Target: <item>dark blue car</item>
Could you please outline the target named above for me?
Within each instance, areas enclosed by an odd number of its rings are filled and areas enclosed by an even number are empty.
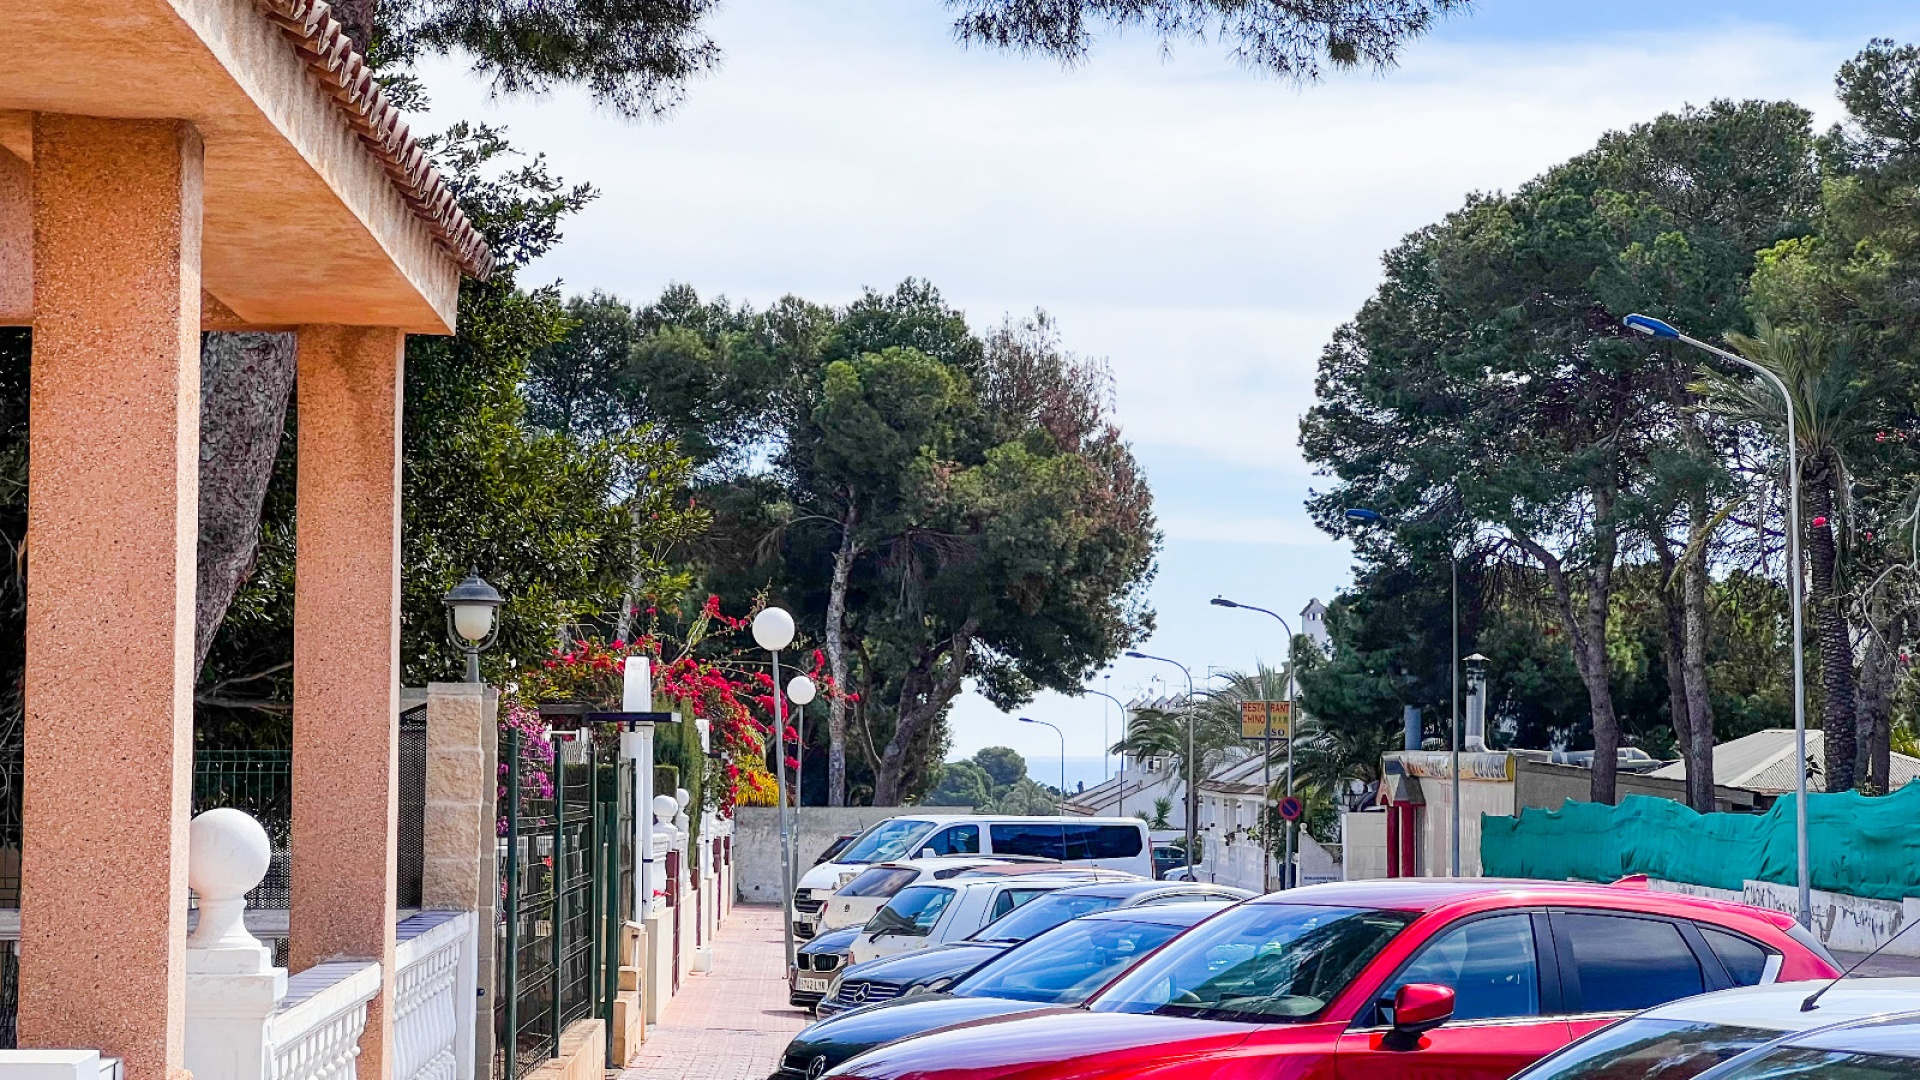
[[[1217,900],[1109,910],[1074,919],[1003,951],[944,990],[905,997],[841,1013],[810,1026],[790,1043],[772,1080],[810,1080],[854,1056],[881,1045],[941,1028],[1078,1004],[1167,941],[1229,904]]]

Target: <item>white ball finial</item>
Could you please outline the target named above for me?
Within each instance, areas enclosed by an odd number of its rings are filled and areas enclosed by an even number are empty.
[[[788,682],[787,693],[789,698],[795,705],[804,706],[810,703],[815,699],[817,691],[816,685],[812,679],[805,675],[797,675]]]
[[[191,888],[203,898],[224,899],[243,896],[263,880],[270,866],[271,846],[266,832],[259,822],[242,810],[228,807],[209,810],[195,817],[190,823],[188,880]]]
[[[792,616],[782,608],[768,606],[755,616],[752,623],[752,635],[761,648],[771,651],[783,650],[792,642],[795,635],[795,626]]]
[[[264,879],[271,862],[271,846],[264,828],[251,816],[236,808],[216,808],[196,816],[189,825],[188,883],[199,897],[199,922],[187,943],[190,950],[236,951],[256,965],[265,963],[265,949],[244,928],[245,895]]]
[[[673,795],[659,794],[653,799],[653,810],[656,821],[663,825],[670,824],[678,809],[679,804]]]
[[[676,805],[676,810],[685,808],[689,805],[691,797],[687,789],[681,788],[677,788],[674,797]]]

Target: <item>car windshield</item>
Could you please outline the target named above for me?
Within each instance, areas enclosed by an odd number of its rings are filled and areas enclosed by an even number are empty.
[[[915,936],[927,936],[938,922],[941,914],[953,898],[953,889],[936,886],[913,886],[900,891],[864,926],[867,933]]]
[[[878,862],[900,857],[933,823],[925,820],[909,819],[891,819],[874,826],[848,846],[835,861],[850,864]]]
[[[839,891],[838,895],[845,897],[859,897],[882,898],[892,896],[917,879],[918,871],[912,868],[896,867],[874,867],[862,872]]]
[[[1126,968],[1181,932],[1185,927],[1157,923],[1102,919],[1070,922],[1054,928],[1009,951],[954,985],[950,992],[958,996],[1002,998],[1028,1002],[1077,1005]]]
[[[1057,892],[1031,901],[983,928],[971,936],[977,940],[1003,942],[1023,942],[1064,923],[1082,916],[1115,908],[1122,903],[1121,897],[1110,896],[1074,895]]]
[[[1779,1036],[1780,1032],[1707,1023],[1643,1018],[1623,1021],[1570,1046],[1520,1075],[1526,1080],[1688,1080],[1752,1048]]]
[[[1316,1017],[1416,915],[1401,911],[1263,903],[1230,908],[1201,924],[1107,989],[1089,1004],[1093,1011],[1151,1014],[1255,1023],[1293,1022]]]

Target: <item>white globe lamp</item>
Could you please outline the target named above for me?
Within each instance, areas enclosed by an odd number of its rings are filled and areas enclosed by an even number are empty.
[[[752,636],[761,648],[775,652],[782,650],[792,643],[795,635],[795,625],[792,617],[786,610],[776,607],[767,607],[756,615],[752,623]]]
[[[805,675],[797,675],[789,681],[787,688],[788,699],[796,705],[803,706],[810,704],[815,698],[817,693],[817,686],[811,678]]]

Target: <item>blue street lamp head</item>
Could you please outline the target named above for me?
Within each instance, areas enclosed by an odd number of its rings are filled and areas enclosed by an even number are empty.
[[[1123,654],[1129,658],[1141,659],[1150,658],[1146,654],[1136,651],[1129,650]]]
[[[1382,519],[1380,514],[1374,510],[1362,508],[1352,508],[1345,511],[1345,517],[1349,520],[1357,523],[1370,525],[1379,523]]]
[[[1646,315],[1636,313],[1627,315],[1623,320],[1623,325],[1636,332],[1656,338],[1676,340],[1681,336],[1678,330],[1666,322]]]

